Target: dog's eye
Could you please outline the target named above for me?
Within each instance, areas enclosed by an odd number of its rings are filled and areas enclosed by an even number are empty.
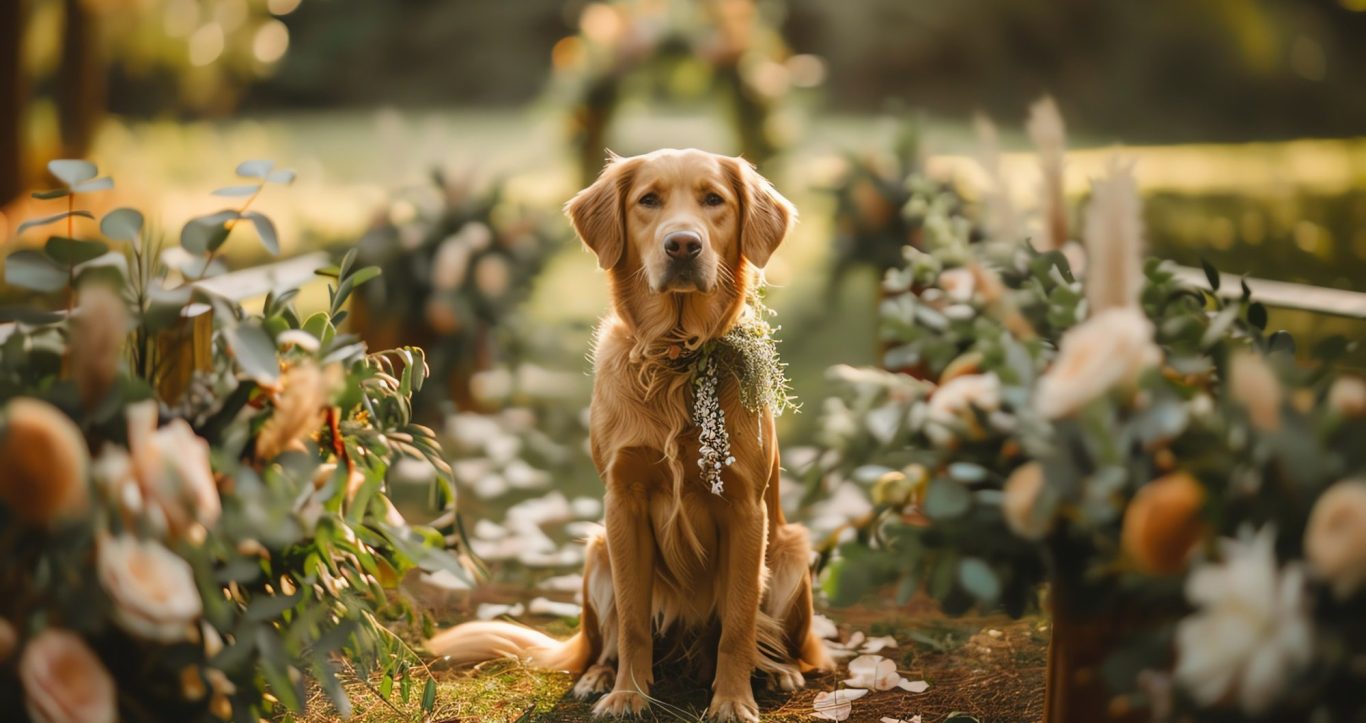
[[[653,208],[660,206],[660,197],[655,193],[651,192],[646,194],[640,198],[638,202],[640,205]]]
[[[707,206],[719,206],[725,203],[724,199],[719,194],[713,193],[708,193],[704,199],[704,204]]]

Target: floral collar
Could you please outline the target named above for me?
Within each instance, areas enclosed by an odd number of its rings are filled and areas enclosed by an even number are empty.
[[[730,440],[719,396],[720,378],[726,374],[738,382],[741,405],[756,415],[766,408],[776,417],[789,409],[798,409],[785,372],[786,364],[779,359],[775,334],[781,327],[770,326],[766,318],[776,313],[763,304],[760,293],[755,290],[746,300],[746,308],[739,321],[723,336],[707,341],[691,353],[672,355],[681,367],[690,368],[691,380],[694,389],[692,421],[699,429],[700,450],[698,463],[703,481],[709,485],[712,493],[720,496],[724,490],[722,470],[735,462],[730,452]],[[762,426],[759,439],[762,446]]]

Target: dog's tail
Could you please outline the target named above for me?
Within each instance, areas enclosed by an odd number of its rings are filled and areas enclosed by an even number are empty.
[[[582,630],[566,640],[561,641],[527,627],[501,621],[482,621],[461,624],[437,634],[427,642],[426,647],[429,651],[455,665],[474,664],[502,657],[524,660],[536,668],[578,673],[586,668],[591,652],[590,642]]]

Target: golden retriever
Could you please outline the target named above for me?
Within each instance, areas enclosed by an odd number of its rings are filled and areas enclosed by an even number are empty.
[[[635,715],[647,710],[656,652],[678,652],[713,681],[708,717],[723,721],[758,721],[750,677],[758,670],[770,684],[789,691],[804,685],[803,671],[831,668],[830,657],[811,630],[812,600],[809,545],[804,527],[786,522],[779,501],[779,454],[771,410],[753,414],[741,404],[736,382],[724,376],[719,394],[735,462],[723,472],[724,492],[715,495],[700,478],[698,429],[692,424],[687,358],[707,341],[724,335],[749,309],[745,301],[751,278],[783,241],[795,219],[794,207],[744,160],[693,150],[666,149],[631,158],[612,156],[600,177],[565,205],[574,228],[608,275],[613,308],[598,328],[594,356],[595,380],[590,412],[591,452],[605,486],[605,531],[587,541],[581,631],[565,642],[503,621],[467,623],[435,636],[427,648],[460,664],[511,655],[541,667],[583,672],[573,691],[580,698],[606,693],[593,707],[595,717]]]

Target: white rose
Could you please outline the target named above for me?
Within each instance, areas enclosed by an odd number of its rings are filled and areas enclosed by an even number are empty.
[[[1257,717],[1272,707],[1286,684],[1312,660],[1312,631],[1307,608],[1303,568],[1295,564],[1279,567],[1274,552],[1274,530],[1267,526],[1254,536],[1244,533],[1239,540],[1223,540],[1224,561],[1198,566],[1186,580],[1186,597],[1198,609],[1179,623],[1176,638],[1178,658],[1173,677],[1202,705],[1211,707],[1230,695],[1247,715]]]
[[[30,718],[37,723],[113,723],[117,718],[116,692],[112,678],[100,661],[79,636],[63,630],[48,628],[37,634],[25,647],[19,665],[19,675],[25,692],[25,707]]]
[[[194,623],[203,609],[190,564],[155,541],[142,541],[128,535],[116,537],[105,537],[100,540],[97,552],[97,571],[101,582],[114,604],[114,619],[127,631],[142,638],[163,642],[175,642],[189,638],[194,630]]]
[[[928,399],[925,432],[935,444],[942,446],[951,442],[959,428],[966,427],[971,435],[981,434],[973,409],[989,413],[999,409],[1001,400],[1000,379],[993,373],[982,374],[967,374],[955,377],[936,389]]]
[[[1366,480],[1345,480],[1334,485],[1324,492],[1317,501],[1309,518],[1304,539],[1305,554],[1312,572],[1318,577],[1330,583],[1337,597],[1346,598],[1361,588],[1366,581]]]
[[[1134,385],[1143,371],[1158,364],[1163,356],[1153,340],[1152,323],[1137,308],[1121,307],[1099,312],[1063,335],[1057,358],[1039,381],[1035,393],[1035,408],[1044,418],[1055,419],[1073,414],[1088,403],[1116,388]]]

